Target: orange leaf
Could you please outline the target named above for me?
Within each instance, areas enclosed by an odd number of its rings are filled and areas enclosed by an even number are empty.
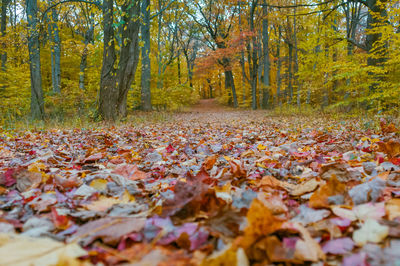
[[[248,224],[244,231],[244,236],[240,244],[246,249],[250,248],[260,237],[267,236],[281,228],[283,221],[274,216],[270,210],[259,200],[256,197],[253,201],[247,214],[247,218]]]
[[[335,175],[333,175],[331,179],[324,185],[320,187],[317,191],[313,193],[311,197],[309,202],[309,206],[312,208],[328,208],[330,204],[329,203],[328,198],[332,196],[338,195],[342,195],[345,196],[346,190],[346,185],[338,181]]]

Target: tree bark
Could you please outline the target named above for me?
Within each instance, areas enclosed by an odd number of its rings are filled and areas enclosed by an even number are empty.
[[[251,46],[249,43],[248,47],[250,47],[251,51],[251,52],[249,50],[249,55],[251,54],[251,61],[249,60],[249,64],[250,82],[252,93],[252,108],[253,110],[257,109],[257,81],[258,59],[258,55],[257,53],[259,48],[257,44],[255,35],[254,15],[258,2],[258,0],[253,0],[250,8],[249,21],[250,27],[250,31],[254,34],[251,38]]]
[[[243,47],[241,47],[240,56],[240,62],[242,74],[241,84],[242,88],[242,99],[244,105],[246,101],[246,75],[245,68],[244,55],[244,51]],[[241,13],[241,7],[239,2],[238,13],[239,19],[239,23],[240,41],[243,42],[242,26]]]
[[[37,12],[38,14],[37,0],[26,0],[26,11],[28,23],[28,39],[29,61],[30,65],[31,87],[31,117],[35,120],[44,118],[44,103],[42,87],[41,75],[40,52],[39,34]]]
[[[225,84],[226,88],[230,93],[232,97],[232,104],[234,108],[237,108],[238,106],[237,96],[235,87],[233,75],[232,70],[225,70]],[[230,88],[230,92],[229,90]]]
[[[85,75],[87,66],[88,48],[88,44],[93,42],[94,36],[94,23],[91,19],[90,23],[91,23],[87,32],[85,33],[84,38],[84,48],[81,57],[80,67],[79,80],[79,87],[81,90],[85,90]]]
[[[281,25],[279,25],[278,28],[278,34],[277,53],[277,72],[276,76],[277,90],[277,103],[280,107],[281,105],[281,68],[282,62],[280,56],[281,42],[282,34]]]
[[[6,34],[7,18],[7,8],[9,1],[10,0],[2,0],[1,9],[0,31],[0,37],[4,38]],[[7,54],[6,51],[6,44],[4,41],[2,45],[2,50],[3,50],[0,55],[1,59],[1,65],[2,71],[5,71],[6,69]]]
[[[117,74],[118,97],[117,102],[118,115],[124,118],[127,114],[127,96],[136,72],[137,67],[139,60],[139,35],[138,37],[140,26],[139,18],[140,12],[140,0],[135,0],[133,1],[127,1],[122,6],[124,24],[120,27],[123,27],[122,32],[122,46],[120,52],[120,57]]]
[[[99,113],[104,120],[109,121],[115,121],[118,115],[117,110],[117,106],[118,92],[116,86],[116,70],[114,66],[116,58],[114,40],[113,17],[113,0],[104,0],[103,5],[103,41],[104,45],[103,50],[103,61],[101,73],[100,87],[99,108]]]
[[[266,4],[265,0],[264,0],[263,11],[262,34],[263,48],[263,66],[264,70],[263,83],[263,91],[262,104],[262,108],[268,108],[270,93],[270,70],[269,49],[269,43],[268,22],[268,8]]]
[[[287,87],[288,93],[287,91],[288,97],[288,102],[289,104],[292,102],[293,96],[292,76],[293,75],[292,71],[293,57],[293,47],[291,43],[289,41],[288,44],[288,89]]]
[[[58,21],[58,16],[56,8],[52,8],[51,12],[51,21],[48,27],[50,39],[51,47],[51,63],[52,81],[53,93],[61,93],[61,68],[60,64],[61,52],[61,43],[59,35],[59,31],[57,23]],[[49,2],[50,6],[54,2],[50,0]]]
[[[368,57],[367,62],[368,66],[373,67],[377,67],[381,68],[386,61],[387,61],[388,47],[387,41],[382,40],[382,33],[378,32],[374,29],[387,23],[387,15],[386,4],[387,0],[367,0],[366,2],[369,9],[367,21],[367,31],[365,43],[368,53]],[[370,87],[370,91],[373,92],[375,91],[378,85],[383,79],[382,74],[377,74],[372,71],[368,73],[372,77],[373,83]]]
[[[293,25],[293,29],[294,49],[295,56],[294,69],[294,81],[297,91],[297,106],[300,111],[301,105],[301,88],[298,79],[298,58],[297,39],[297,28],[296,6],[293,10],[294,12]],[[297,4],[297,0],[295,0],[295,6],[298,5]]]
[[[142,17],[141,33],[142,39],[144,43],[142,49],[142,54],[141,87],[141,109],[145,111],[149,111],[152,109],[151,100],[151,77],[150,44],[150,0],[143,0],[141,9]]]

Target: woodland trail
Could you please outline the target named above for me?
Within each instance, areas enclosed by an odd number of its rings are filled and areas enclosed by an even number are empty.
[[[198,104],[197,104],[190,108],[190,111],[195,112],[203,113],[206,112],[218,112],[231,111],[232,109],[225,106],[220,105],[215,98],[211,99],[201,99]]]

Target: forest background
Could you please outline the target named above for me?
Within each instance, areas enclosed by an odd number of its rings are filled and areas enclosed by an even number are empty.
[[[267,109],[294,112],[309,112],[380,113],[397,114],[400,101],[400,2],[384,0],[326,0],[322,1],[292,0],[217,0],[188,1],[183,0],[106,0],[102,2],[87,0],[37,1],[1,0],[1,17],[0,124],[9,125],[22,120],[53,120],[61,122],[69,119],[80,120],[117,120],[125,117],[133,110],[176,110],[195,103],[200,98],[218,98],[218,102],[237,108]]]

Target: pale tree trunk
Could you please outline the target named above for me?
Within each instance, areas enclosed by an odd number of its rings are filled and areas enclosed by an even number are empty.
[[[281,25],[279,25],[278,28],[278,34],[277,53],[277,71],[276,75],[277,91],[277,105],[281,106],[281,69],[282,61],[280,57],[281,42],[282,34]]]
[[[361,10],[361,4],[359,3],[350,3],[350,2],[345,5],[346,25],[346,35],[348,39],[355,40],[357,24],[360,18]],[[347,45],[347,56],[348,56],[351,61],[352,59],[353,52],[354,48],[354,44],[348,40]],[[347,89],[344,95],[344,100],[348,100],[349,96],[349,91],[348,93]],[[351,82],[351,78],[347,78],[346,81],[346,86],[350,86]]]
[[[294,77],[294,81],[297,91],[297,106],[300,111],[301,105],[301,89],[300,84],[298,78],[298,56],[297,37],[297,30],[296,26],[297,22],[296,11],[297,0],[295,0],[294,14],[293,31],[295,33],[293,33],[295,56],[294,73],[295,71]]]
[[[61,50],[61,44],[59,35],[59,31],[57,21],[58,23],[58,16],[56,8],[52,8],[51,12],[51,20],[48,27],[49,31],[50,40],[51,46],[51,63],[52,81],[53,93],[61,93],[61,68],[60,64]],[[50,6],[54,2],[50,0],[49,2]]]
[[[268,108],[269,101],[270,95],[270,70],[269,49],[269,39],[268,26],[269,28],[268,21],[268,8],[266,4],[265,0],[264,0],[263,11],[262,33],[263,49],[263,66],[264,70],[263,83],[263,91],[262,104],[262,108]]]
[[[88,45],[93,42],[94,36],[94,22],[91,17],[90,20],[90,25],[88,31],[85,33],[84,38],[84,48],[81,57],[80,67],[79,80],[79,87],[81,90],[85,90],[85,77],[87,65],[88,49]]]
[[[116,58],[114,42],[113,15],[113,0],[104,0],[103,5],[103,45],[104,43],[103,52],[103,61],[101,73],[100,87],[99,108],[99,113],[104,120],[111,121],[115,121],[118,115],[117,110],[117,104],[118,92],[116,86],[116,70],[114,66]]]
[[[150,44],[150,0],[143,0],[141,10],[142,14],[142,18],[141,33],[143,43],[142,52],[142,59],[141,82],[141,106],[142,110],[146,111],[150,111],[152,109],[151,102],[151,91],[150,87],[151,83],[151,77]]]
[[[162,3],[161,0],[158,0],[158,8],[159,12],[158,17],[158,23],[157,42],[157,65],[158,69],[157,84],[157,88],[159,89],[163,87],[162,70],[163,67],[161,49],[161,40],[162,26],[162,22],[163,16],[161,11],[162,7]]]
[[[30,66],[31,86],[31,115],[32,119],[44,119],[44,101],[43,96],[41,75],[40,52],[39,34],[37,12],[38,14],[37,0],[26,0],[26,11],[28,23],[28,45]]]
[[[325,70],[324,79],[324,90],[322,98],[321,108],[322,112],[326,106],[327,107],[329,104],[329,89],[327,85],[326,85],[328,81],[328,77],[329,73],[328,70]],[[328,61],[329,59],[329,48],[327,44],[325,44],[325,60]],[[327,34],[325,32],[325,38],[327,38]]]
[[[289,41],[288,44],[288,86],[287,90],[288,98],[288,102],[289,104],[292,102],[293,96],[292,76],[293,75],[292,71],[293,57],[293,47],[291,43]]]
[[[263,69],[264,67],[263,62],[260,61],[263,60],[263,52],[262,45],[260,40],[259,39],[257,43],[258,47],[257,51],[258,55],[258,62],[259,60],[257,71],[258,92],[258,108],[263,108],[263,96],[264,98],[263,91]],[[262,34],[263,33],[259,32],[259,36],[262,36]]]
[[[244,51],[243,47],[241,47],[240,56],[240,62],[242,74],[241,84],[242,88],[242,98],[243,104],[245,104],[246,98],[246,87],[245,83],[246,79],[245,65],[244,58]],[[239,24],[240,38],[243,38],[242,33],[242,26],[241,11],[241,7],[239,2],[238,14],[239,18]],[[244,39],[239,40],[242,42],[243,40]]]

